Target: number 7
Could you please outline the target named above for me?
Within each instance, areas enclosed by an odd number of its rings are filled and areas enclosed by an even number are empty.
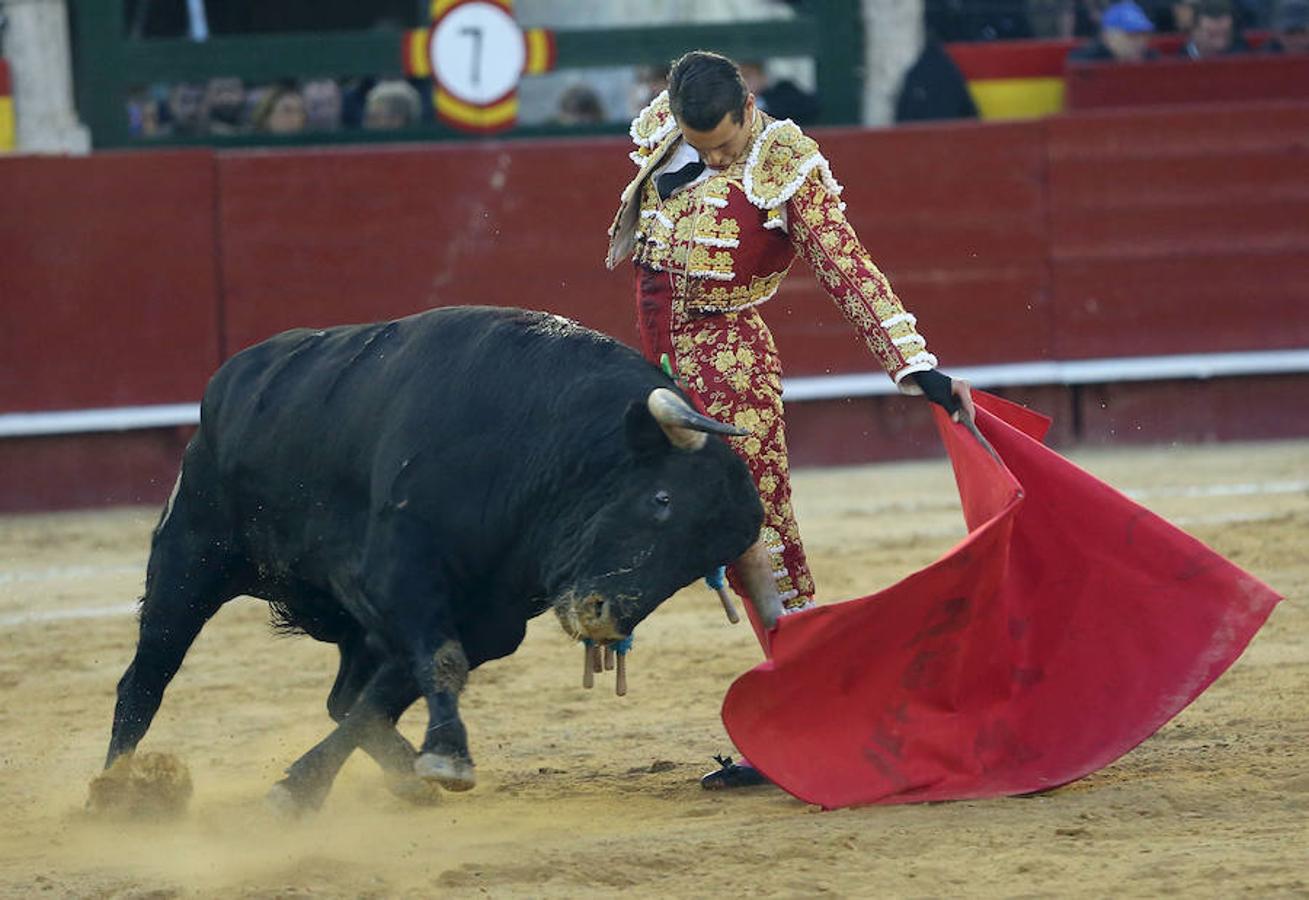
[[[480,71],[483,30],[479,27],[468,26],[460,29],[460,34],[473,36],[474,44],[472,58],[472,67],[471,80],[473,85],[478,85],[480,80]]]

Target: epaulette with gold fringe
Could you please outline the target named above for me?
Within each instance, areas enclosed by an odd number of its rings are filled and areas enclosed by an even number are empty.
[[[801,186],[812,170],[817,169],[829,194],[840,195],[842,187],[832,175],[828,162],[819,150],[817,142],[807,136],[790,119],[770,122],[759,135],[752,148],[744,169],[743,185],[750,202],[763,210],[774,210],[787,202]]]
[[[676,121],[669,106],[668,94],[666,90],[655,97],[633,120],[629,130],[630,136],[638,148],[628,155],[639,168],[645,161],[676,128]]]

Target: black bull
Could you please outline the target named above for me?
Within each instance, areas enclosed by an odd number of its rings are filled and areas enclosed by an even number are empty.
[[[382,765],[395,791],[418,799],[435,782],[451,790],[472,788],[476,776],[456,702],[471,668],[512,653],[524,638],[527,620],[552,607],[569,634],[602,642],[619,640],[673,592],[732,560],[766,623],[779,609],[758,542],[763,510],[744,463],[710,432],[741,433],[694,413],[664,374],[628,347],[564,319],[542,313],[474,307],[441,309],[386,323],[284,333],[237,354],[216,373],[205,392],[199,429],[186,451],[178,482],[153,536],[135,656],[120,682],[107,764],[135,748],[149,727],[169,683],[205,622],[230,598],[249,594],[269,601],[280,624],[339,646],[340,668],[326,705],[338,727],[290,767],[273,797],[296,810],[318,806],[349,753],[361,747]],[[395,729],[397,718],[421,696],[430,720],[419,752]]]

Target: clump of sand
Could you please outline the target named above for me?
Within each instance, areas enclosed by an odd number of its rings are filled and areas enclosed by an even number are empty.
[[[145,753],[137,755],[128,754],[118,758],[111,767],[92,780],[89,788],[88,811],[95,816],[118,819],[123,818],[143,819],[176,818],[184,813],[193,791],[191,776],[185,764],[174,755],[163,753]]]

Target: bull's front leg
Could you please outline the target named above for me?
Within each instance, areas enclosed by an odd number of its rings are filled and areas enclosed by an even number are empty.
[[[459,715],[458,700],[468,680],[469,662],[461,642],[455,614],[457,590],[445,579],[442,566],[432,558],[431,548],[446,543],[433,537],[427,524],[400,511],[406,502],[402,484],[394,488],[396,502],[380,511],[370,531],[359,594],[354,600],[355,616],[386,643],[393,656],[407,662],[415,687],[428,706],[429,720],[421,747],[412,769],[419,777],[453,791],[467,791],[476,785],[475,769],[468,747],[467,731]]]
[[[459,640],[445,637],[430,654],[421,651],[415,658],[414,667],[415,678],[424,694],[429,713],[429,722],[420,754],[414,764],[414,770],[422,778],[435,781],[448,790],[464,791],[476,786],[475,767],[468,749],[467,732],[458,712],[458,699],[468,679],[469,663]]]
[[[361,746],[376,757],[386,770],[396,769],[412,760],[412,751],[395,730],[396,720],[419,696],[408,667],[400,658],[385,660],[371,676],[334,731],[289,767],[285,778],[276,784],[268,796],[271,803],[287,812],[296,814],[318,808],[326,797],[339,770],[354,749]]]

